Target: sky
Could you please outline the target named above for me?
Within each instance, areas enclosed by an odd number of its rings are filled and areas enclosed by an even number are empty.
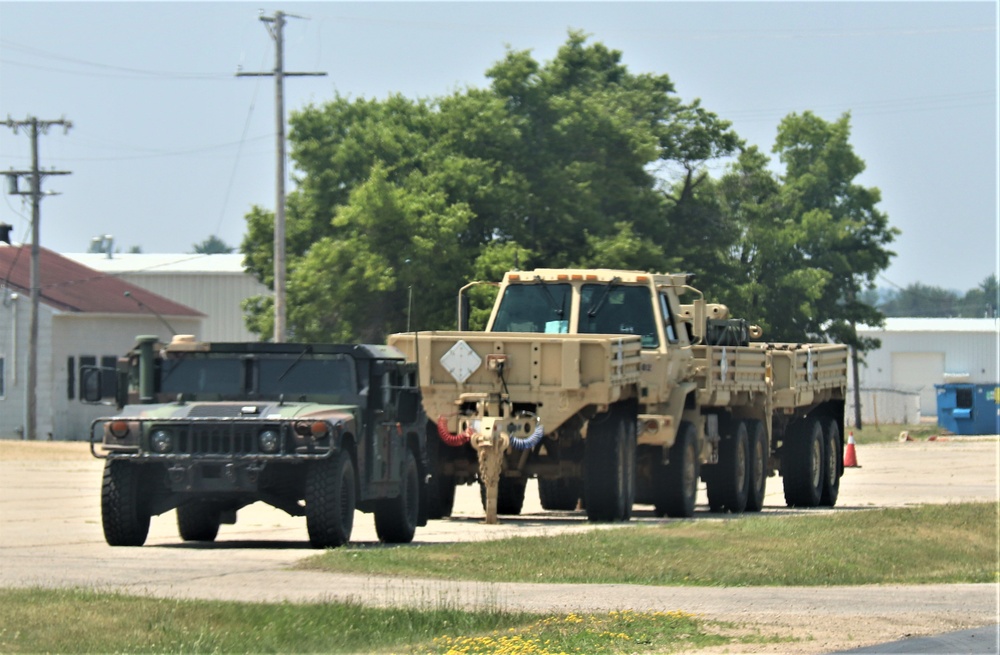
[[[136,246],[146,253],[188,253],[213,234],[237,248],[245,232],[245,216],[254,205],[274,210],[276,182],[275,84],[271,77],[237,77],[236,72],[270,72],[275,67],[275,44],[259,16],[281,11],[293,15],[284,28],[284,69],[289,72],[326,72],[326,77],[288,77],[284,87],[285,114],[341,96],[382,99],[391,94],[430,99],[489,85],[485,72],[509,50],[530,50],[538,61],[550,61],[572,28],[620,52],[631,73],[668,74],[681,101],[700,98],[703,106],[728,121],[745,141],[770,154],[781,118],[810,110],[830,122],[851,112],[851,145],[867,167],[856,183],[882,190],[879,208],[902,233],[890,247],[897,253],[876,284],[886,290],[918,283],[964,292],[977,286],[1000,268],[1000,206],[998,202],[998,4],[994,2],[303,2],[270,4],[241,2],[0,2],[0,120],[68,120],[72,129],[54,126],[38,139],[41,169],[71,173],[44,178],[40,245],[61,252],[85,252],[95,236],[110,235],[123,253]],[[31,142],[27,132],[0,124],[0,172],[31,169]],[[31,241],[31,208],[26,196],[9,195],[4,184],[0,221],[11,224],[14,243]]]

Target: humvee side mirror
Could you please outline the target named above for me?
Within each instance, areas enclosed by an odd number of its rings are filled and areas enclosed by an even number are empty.
[[[123,407],[127,400],[126,395],[128,390],[126,374],[114,368],[95,366],[82,366],[80,373],[80,401],[89,404],[107,404],[113,400],[118,407]]]

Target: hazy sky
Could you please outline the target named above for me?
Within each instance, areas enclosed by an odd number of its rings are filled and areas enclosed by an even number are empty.
[[[60,194],[42,200],[41,245],[62,252],[85,252],[93,236],[111,234],[122,251],[138,245],[144,253],[189,252],[213,233],[235,247],[244,236],[244,216],[254,204],[273,210],[275,202],[274,84],[272,78],[236,78],[235,71],[269,71],[274,69],[274,43],[258,16],[279,10],[304,17],[289,20],[285,30],[285,70],[327,72],[327,77],[289,78],[285,86],[286,113],[334,96],[383,98],[388,94],[430,98],[489,84],[483,73],[511,47],[548,62],[573,28],[621,52],[632,73],[668,74],[682,100],[702,99],[703,106],[731,122],[742,137],[769,153],[781,117],[808,109],[831,121],[851,111],[853,147],[868,166],[859,183],[882,189],[881,209],[902,233],[892,248],[898,253],[878,285],[889,288],[918,282],[963,291],[975,287],[998,268],[997,2],[737,2],[503,2],[499,3],[323,2],[265,4],[241,2],[0,2],[0,118],[72,121],[69,133],[55,127],[39,140],[42,169],[71,171],[72,175],[47,177],[42,189]],[[30,137],[0,125],[0,171],[30,168]],[[4,192],[0,220],[14,225],[14,242],[30,242],[30,204]]]

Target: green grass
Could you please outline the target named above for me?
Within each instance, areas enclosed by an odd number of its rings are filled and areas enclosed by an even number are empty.
[[[692,649],[721,644],[781,641],[780,637],[755,634],[732,635],[732,625],[702,620],[682,612],[610,612],[606,614],[547,616],[494,609],[467,611],[454,608],[430,609],[376,609],[348,603],[274,604],[155,599],[80,590],[0,590],[0,652],[7,653],[452,653],[503,653],[511,655],[557,653],[627,653]]]
[[[721,520],[703,519],[551,536],[514,538],[496,541],[396,547],[347,546],[305,559],[299,567],[328,571],[510,582],[612,583],[654,585],[749,586],[786,586],[951,583],[989,583],[998,581],[997,541],[997,505],[993,503],[968,503],[893,509],[845,511],[835,513],[788,516],[747,515]]]

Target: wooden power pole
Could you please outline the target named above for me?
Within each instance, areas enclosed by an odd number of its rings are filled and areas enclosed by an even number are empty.
[[[301,18],[301,17],[277,11],[273,16],[261,16],[260,20],[264,22],[276,45],[275,69],[271,72],[238,72],[236,76],[273,76],[275,80],[275,111],[277,140],[276,169],[276,199],[274,233],[274,343],[285,342],[286,330],[286,316],[285,289],[286,285],[285,242],[285,135],[283,85],[284,77],[301,76],[325,76],[326,72],[288,72],[284,70],[283,57],[283,29],[286,17]]]
[[[11,170],[4,173],[8,179],[10,195],[30,195],[32,199],[32,228],[30,282],[31,309],[30,314],[28,369],[27,376],[27,391],[24,439],[37,440],[37,383],[40,285],[40,203],[43,195],[41,185],[43,177],[50,175],[68,175],[69,171],[41,171],[39,167],[38,137],[54,125],[61,125],[67,132],[73,125],[64,119],[48,121],[30,117],[24,121],[15,121],[9,118],[5,125],[16,133],[21,128],[27,128],[31,138],[32,160],[32,169],[27,171],[19,171]],[[29,179],[29,189],[25,192],[20,190],[18,182],[21,177]]]

